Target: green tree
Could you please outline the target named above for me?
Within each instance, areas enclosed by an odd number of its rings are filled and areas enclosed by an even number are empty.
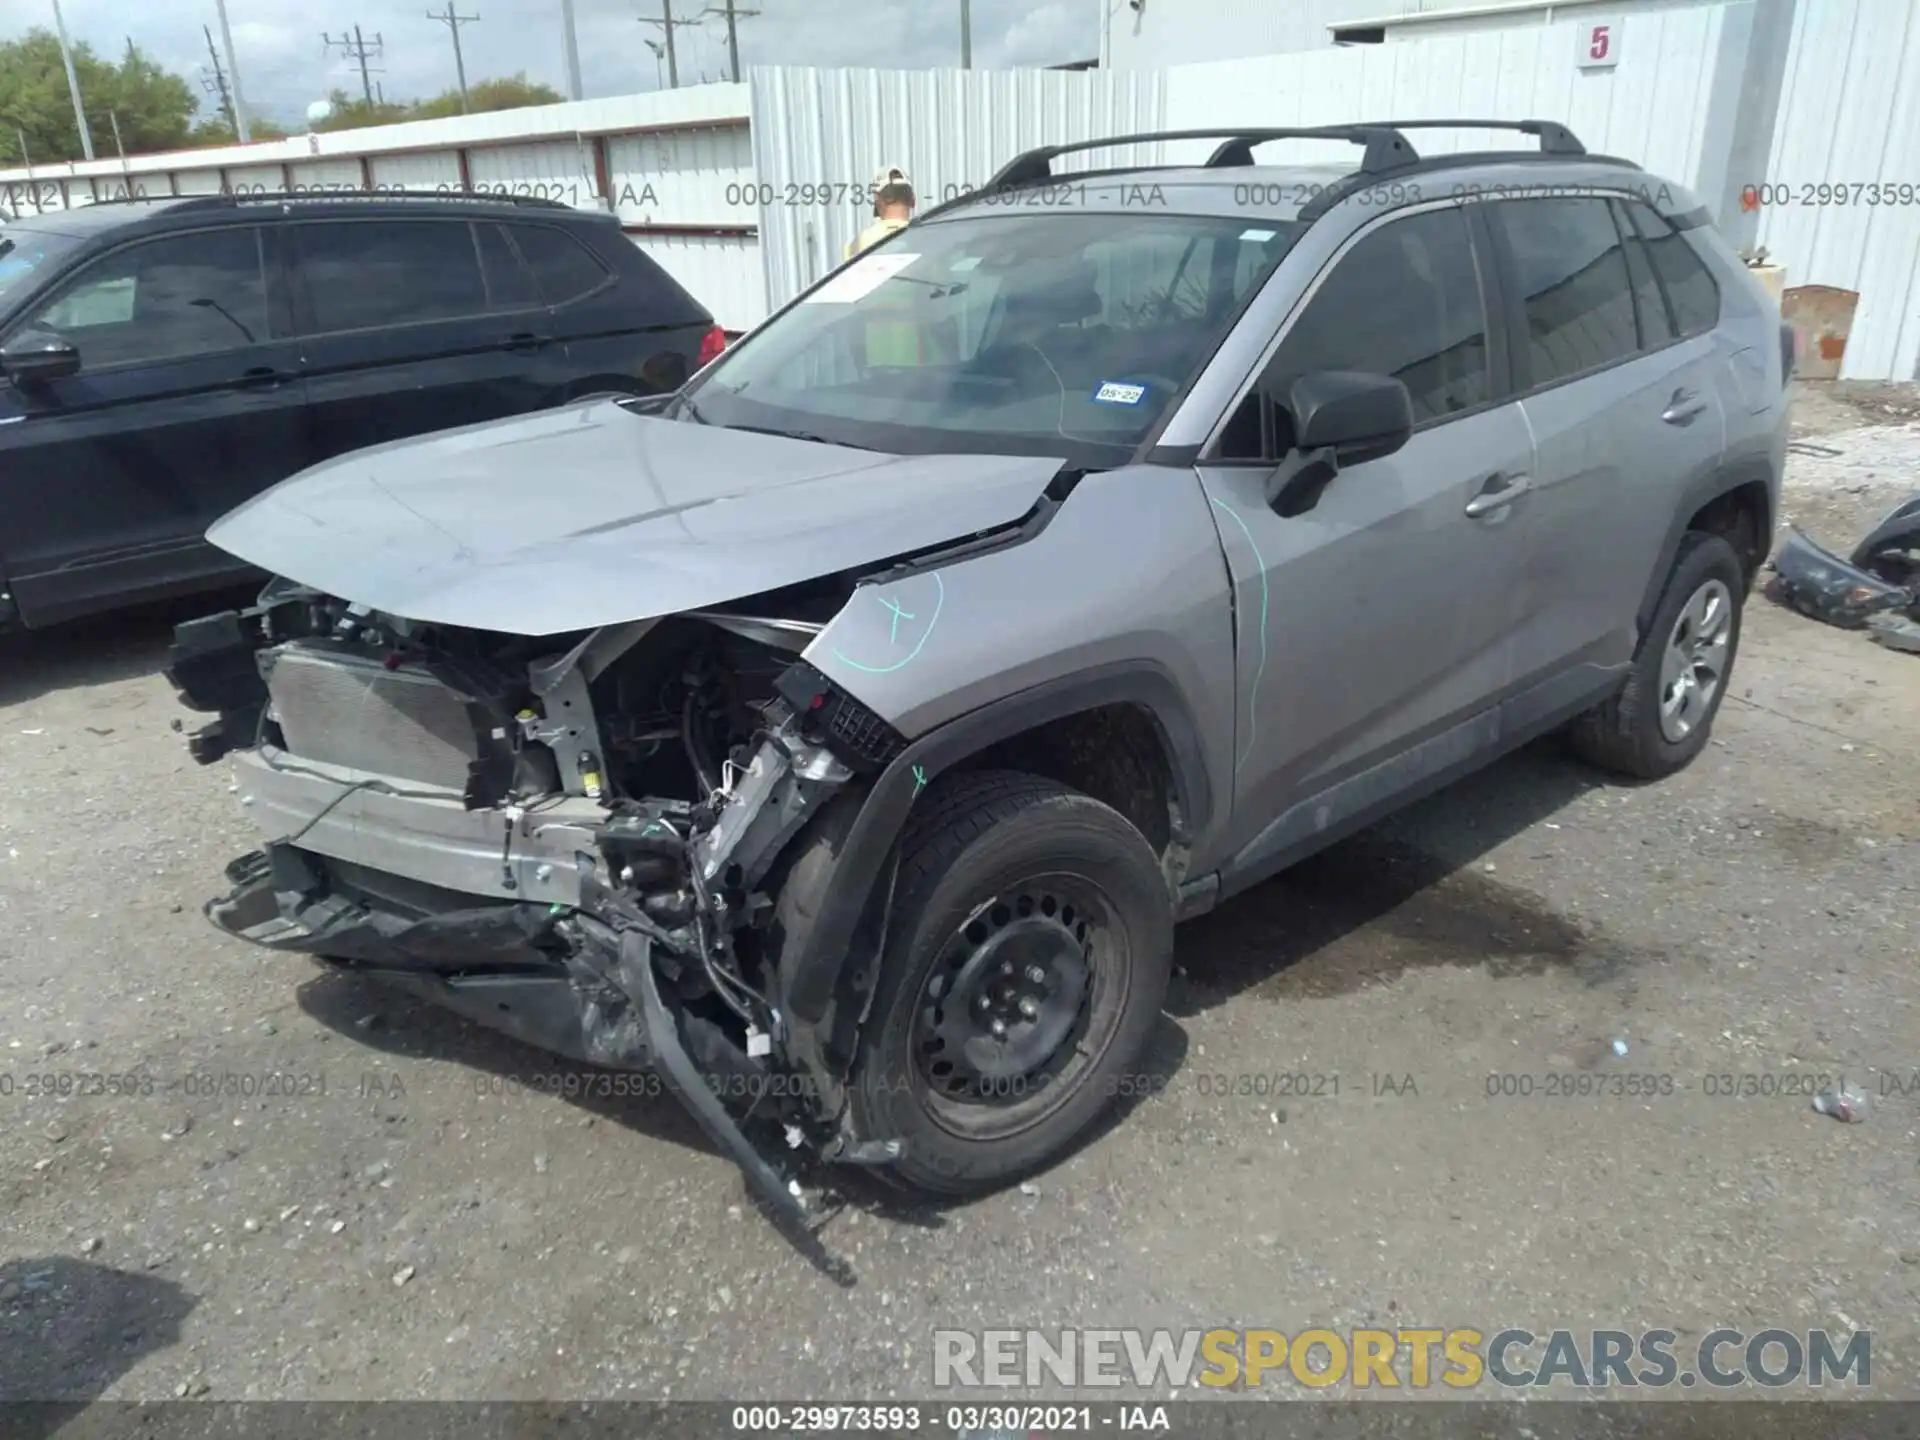
[[[131,42],[118,65],[101,59],[84,41],[71,48],[96,157],[114,156],[113,116],[118,118],[122,142],[129,155],[180,147],[186,143],[198,101],[186,80],[161,68]],[[56,35],[42,27],[0,46],[0,155],[13,164],[20,159],[19,133],[24,132],[31,157],[36,163],[84,158]]]
[[[481,80],[469,87],[467,108],[474,114],[526,107],[562,103],[565,97],[548,85],[529,81],[523,71],[510,77]],[[460,93],[456,87],[430,99],[417,102],[412,108],[411,119],[430,119],[457,116],[463,113]]]
[[[193,126],[186,139],[186,144],[194,148],[223,146],[237,143],[237,138],[225,115],[221,113],[203,119]],[[258,116],[249,116],[250,138],[256,141],[285,138],[289,133],[286,129],[271,121]]]
[[[314,128],[323,131],[340,131],[395,123],[412,118],[411,106],[397,102],[373,101],[352,97],[343,89],[335,88],[328,97],[333,112],[328,119]]]

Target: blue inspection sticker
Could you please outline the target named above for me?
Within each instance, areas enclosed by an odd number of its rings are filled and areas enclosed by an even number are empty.
[[[1101,382],[1091,398],[1094,403],[1135,406],[1143,402],[1149,388],[1145,384],[1117,381]]]

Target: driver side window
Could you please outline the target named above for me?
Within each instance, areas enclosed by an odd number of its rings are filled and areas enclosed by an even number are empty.
[[[1431,424],[1485,403],[1491,394],[1486,313],[1466,216],[1460,209],[1450,208],[1424,212],[1385,224],[1366,235],[1341,258],[1288,330],[1259,387],[1238,409],[1222,438],[1221,459],[1278,460],[1291,446],[1291,420],[1284,408],[1265,401],[1267,395],[1285,396],[1295,378],[1316,370],[1349,370],[1382,374],[1402,380],[1409,392],[1416,426]]]
[[[270,338],[259,231],[252,228],[232,228],[159,238],[130,246],[89,265],[59,295],[24,322],[24,327],[51,331],[75,344],[85,370],[227,351]]]

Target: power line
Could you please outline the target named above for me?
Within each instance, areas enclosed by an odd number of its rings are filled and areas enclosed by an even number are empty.
[[[203,24],[213,74],[202,79],[203,87],[207,92],[218,96],[220,107],[237,139],[239,135],[236,115],[226,73],[209,27]]]
[[[451,33],[462,110],[463,114],[469,112],[468,91],[460,39],[460,28],[463,24],[474,23],[481,19],[478,15],[457,15],[452,0],[448,0],[445,14],[431,11],[427,12],[427,17],[447,25]]]
[[[360,25],[356,24],[350,40],[344,36],[337,41],[323,31],[323,46],[329,50],[337,46],[347,58],[357,63],[362,77],[364,98],[369,109],[376,103],[371,78],[372,73],[384,73],[369,68],[368,59],[383,55],[383,40],[378,32],[370,43],[363,38]]]
[[[761,12],[754,10],[737,9],[736,0],[725,0],[721,6],[709,6],[704,15],[720,15],[725,18],[726,24],[729,64],[731,79],[737,84],[740,79],[740,73],[737,34],[737,19],[758,16]]]
[[[674,38],[674,28],[696,25],[696,20],[675,20],[672,14],[672,0],[660,0],[663,16],[659,18],[644,16],[639,17],[640,23],[659,26],[663,29],[670,88],[678,88],[679,84],[677,60]]]

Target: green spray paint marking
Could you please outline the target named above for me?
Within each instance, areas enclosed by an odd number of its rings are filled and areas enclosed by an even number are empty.
[[[917,798],[918,793],[926,786],[927,780],[922,766],[916,763],[912,768],[916,783],[914,794]]]
[[[1259,630],[1260,656],[1249,694],[1248,742],[1235,764],[1236,772],[1252,752],[1257,736],[1258,689],[1263,676],[1267,658],[1267,637],[1269,600],[1267,570],[1256,541],[1246,523],[1231,507],[1216,499],[1212,499],[1211,503],[1229,515],[1240,529],[1252,550],[1260,579],[1261,607]]]
[[[837,648],[831,650],[834,657],[851,668],[868,674],[886,674],[899,670],[916,658],[924,647],[938,622],[944,603],[944,582],[938,572],[931,575],[936,587],[936,605],[926,628],[913,648],[906,656],[891,664],[883,666],[868,665],[847,656]],[[902,613],[898,607],[883,599],[882,604],[889,604],[894,611],[894,626],[897,635],[897,625]],[[909,615],[904,618],[915,618]]]
[[[890,633],[890,643],[897,644],[897,635],[898,625],[901,618],[911,620],[916,617],[910,612],[905,612],[898,602],[888,597],[878,597],[881,603],[892,612],[892,617]]]

